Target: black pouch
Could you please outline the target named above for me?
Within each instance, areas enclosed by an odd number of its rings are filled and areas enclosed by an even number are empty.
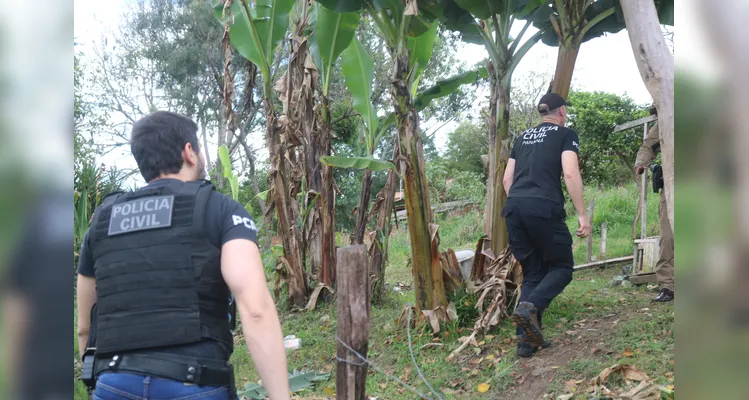
[[[655,193],[659,193],[664,187],[663,171],[661,165],[655,164],[651,166],[651,170],[653,175],[652,177],[653,191]]]

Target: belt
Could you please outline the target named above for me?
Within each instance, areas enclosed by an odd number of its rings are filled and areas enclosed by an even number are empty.
[[[208,360],[170,354],[119,354],[104,358],[97,358],[94,369],[96,376],[105,372],[133,372],[203,386],[218,386],[233,389],[234,383],[233,366],[228,362],[223,362],[215,360]]]

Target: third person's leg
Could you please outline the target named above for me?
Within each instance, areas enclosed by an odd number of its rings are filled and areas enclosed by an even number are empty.
[[[667,205],[663,189],[660,196],[659,212],[660,232],[659,245],[660,249],[659,259],[656,265],[656,277],[660,292],[655,301],[671,301],[674,297],[674,239],[668,218],[667,209]]]

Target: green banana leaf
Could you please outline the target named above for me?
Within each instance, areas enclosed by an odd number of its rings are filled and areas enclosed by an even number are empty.
[[[412,87],[412,94],[416,91],[421,76],[431,57],[433,50],[439,24],[439,21],[434,21],[429,28],[424,34],[415,37],[409,36],[407,39],[407,46],[409,50],[409,66],[411,70],[411,78],[413,82]]]
[[[319,60],[322,64],[317,66],[323,73],[324,80],[323,87],[327,88],[329,83],[330,75],[332,68],[340,54],[347,48],[353,39],[360,20],[360,14],[357,12],[348,12],[342,13],[329,10],[324,6],[317,7],[316,39],[317,51],[319,51]]]
[[[379,160],[372,157],[350,157],[328,156],[323,156],[319,158],[323,164],[339,168],[369,169],[376,172],[383,171],[391,168],[395,170],[395,166],[392,162]]]
[[[296,0],[256,0],[254,9],[249,5],[244,3],[248,0],[234,0],[231,9],[230,39],[232,44],[242,56],[255,64],[268,67],[272,64],[274,51],[280,40],[284,37],[289,25],[289,14]],[[223,3],[219,2],[214,8],[216,16],[223,24]]]
[[[485,79],[489,76],[486,67],[482,67],[476,70],[468,71],[460,74],[443,80],[438,81],[435,85],[418,94],[414,100],[414,106],[419,111],[425,109],[431,101],[452,94],[462,85],[474,83],[481,79]]]
[[[227,146],[223,144],[219,149],[219,156],[223,169],[223,174],[224,176],[230,184],[233,199],[236,200],[238,199],[238,179],[233,173],[232,167]]]
[[[353,107],[361,116],[365,123],[368,130],[369,136],[368,146],[373,139],[378,127],[378,118],[374,107],[371,102],[373,75],[374,77],[374,64],[371,57],[358,39],[354,38],[346,49],[342,52],[342,69],[347,87],[353,98]],[[367,149],[370,153],[372,149]]]

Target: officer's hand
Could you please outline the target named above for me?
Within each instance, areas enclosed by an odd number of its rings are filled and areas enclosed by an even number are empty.
[[[578,217],[578,221],[579,227],[576,232],[577,236],[581,238],[587,237],[590,234],[591,230],[591,224],[587,215],[581,215]]]
[[[636,167],[635,165],[636,174],[639,175],[643,173],[645,171],[646,167],[643,165],[637,165]]]

